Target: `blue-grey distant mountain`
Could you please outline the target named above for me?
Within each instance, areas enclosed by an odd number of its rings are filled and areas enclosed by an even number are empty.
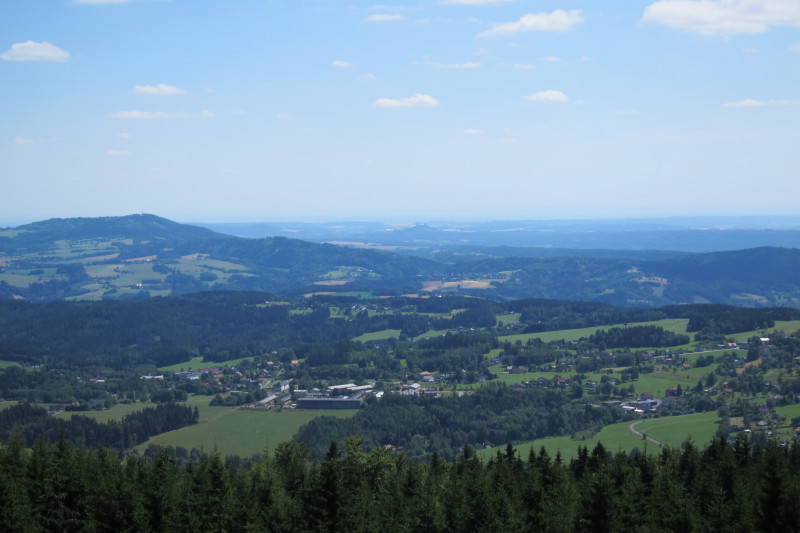
[[[673,304],[710,302],[750,306],[800,306],[800,250],[793,248],[761,247],[727,252],[691,253],[655,249],[639,250],[616,250],[567,248],[458,245],[460,232],[424,225],[386,231],[425,245],[397,247],[403,253],[311,242],[287,237],[244,238],[228,235],[150,215],[133,215],[124,217],[54,219],[0,231],[0,297],[38,301],[64,299],[144,298],[209,290],[256,290],[287,294],[342,293],[363,297],[408,294],[424,297],[458,293],[504,300],[530,297],[604,302],[616,305],[654,307]],[[627,234],[640,233],[656,245],[665,233],[630,230]],[[452,239],[453,245],[442,244],[442,239]],[[500,236],[515,232],[495,231]]]
[[[238,224],[199,224],[219,232],[248,237],[261,237],[281,235],[318,242],[335,241],[399,247],[412,249],[465,246],[486,247],[564,248],[578,251],[592,249],[637,251],[644,250],[695,252],[727,251],[765,246],[784,247],[800,247],[800,217],[714,217],[708,216],[629,220],[526,220],[460,223],[443,221],[420,224],[403,224],[367,222],[306,223],[278,222]]]

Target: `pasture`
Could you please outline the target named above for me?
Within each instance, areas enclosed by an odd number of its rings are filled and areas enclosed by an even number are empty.
[[[699,446],[705,446],[711,441],[717,430],[719,417],[715,411],[685,415],[659,418],[646,420],[636,425],[637,430],[658,441],[672,447],[678,447],[689,438]]]
[[[544,446],[551,458],[560,452],[564,460],[568,461],[577,457],[578,448],[583,445],[591,451],[599,441],[611,453],[622,451],[628,453],[635,448],[650,452],[660,450],[656,444],[644,440],[630,431],[631,420],[605,426],[595,436],[582,440],[575,440],[568,436],[544,438],[514,446],[520,456],[524,461],[532,448],[536,454]],[[718,418],[715,412],[702,413],[642,420],[636,423],[635,429],[672,447],[679,447],[685,441],[689,439],[700,447],[707,445],[716,431]],[[486,461],[499,451],[504,452],[505,446],[477,451],[477,455]]]
[[[215,448],[223,455],[238,455],[244,457],[263,453],[274,448],[278,443],[291,440],[301,426],[318,416],[351,417],[357,410],[312,410],[290,409],[279,411],[238,409],[229,407],[213,407],[208,405],[211,397],[199,396],[190,398],[188,404],[197,406],[200,412],[200,420],[198,424],[155,436],[136,448],[143,452],[150,443],[165,446],[181,446],[189,449],[194,448],[210,451]]]
[[[365,333],[352,339],[355,341],[364,342],[385,340],[393,338],[399,338],[402,330],[396,329],[385,329],[387,330],[376,331],[378,332]]]
[[[254,356],[249,356],[221,362],[208,361],[204,361],[202,357],[196,357],[188,361],[158,368],[159,372],[177,372],[194,370],[213,367],[235,366],[239,364],[243,361],[250,361],[254,360]]]
[[[509,342],[514,343],[518,341],[524,343],[531,339],[539,339],[545,342],[559,341],[563,340],[567,342],[580,340],[582,338],[587,338],[599,330],[607,330],[614,327],[626,327],[654,325],[675,333],[686,334],[686,327],[688,323],[688,319],[661,319],[663,320],[645,322],[629,323],[573,329],[560,330],[536,333],[511,335],[498,337],[499,342]]]

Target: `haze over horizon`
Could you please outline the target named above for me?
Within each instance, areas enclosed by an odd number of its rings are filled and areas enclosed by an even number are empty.
[[[215,2],[207,0],[8,0],[0,6],[0,174],[0,227],[56,217],[117,216],[145,212],[184,222],[380,220],[384,221],[594,219],[623,219],[673,216],[800,215],[800,2],[789,0],[655,0],[634,1],[430,0],[398,5],[332,0]]]

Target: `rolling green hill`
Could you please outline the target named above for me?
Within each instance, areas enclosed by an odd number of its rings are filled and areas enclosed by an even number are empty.
[[[364,297],[409,294],[420,296],[463,294],[501,300],[536,298],[601,302],[626,307],[651,307],[691,303],[716,303],[752,307],[785,306],[800,307],[800,249],[763,247],[737,251],[693,254],[597,251],[590,254],[564,249],[544,255],[521,248],[516,256],[511,248],[498,255],[463,254],[445,247],[439,255],[424,251],[424,257],[356,247],[317,243],[283,237],[247,238],[225,235],[200,227],[175,222],[152,215],[133,215],[120,217],[53,219],[0,231],[0,298],[32,301],[126,299],[183,294],[208,290],[255,290],[294,295],[342,293]],[[437,236],[441,231],[423,227],[415,230],[420,236]]]

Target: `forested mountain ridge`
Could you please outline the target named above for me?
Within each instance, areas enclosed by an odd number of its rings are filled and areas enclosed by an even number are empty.
[[[355,249],[280,237],[249,239],[219,234],[203,228],[176,223],[151,214],[91,219],[54,219],[0,231],[0,297],[42,301],[70,298],[88,299],[145,297],[158,295],[183,294],[207,289],[280,291],[294,289],[322,290],[313,283],[336,284],[362,279],[378,282],[389,279],[399,287],[423,272],[429,274],[440,269],[436,262],[418,258],[402,257],[380,251]]]
[[[220,234],[204,228],[177,223],[152,215],[133,215],[122,217],[54,219],[0,231],[0,297],[39,301],[66,299],[120,299],[183,294],[205,290],[251,290],[293,294],[343,293],[362,296],[464,294],[496,299],[543,298],[606,302],[614,305],[647,307],[691,303],[719,303],[749,306],[800,306],[800,249],[764,247],[736,251],[696,254],[661,251],[567,250],[541,252],[534,249],[443,247],[437,254],[422,248],[418,257],[410,249],[401,253],[312,242],[284,237],[246,238]]]

